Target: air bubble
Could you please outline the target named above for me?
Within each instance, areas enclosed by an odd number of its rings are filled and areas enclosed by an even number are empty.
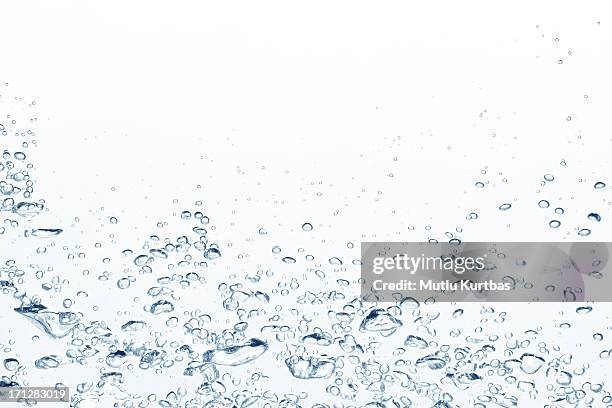
[[[602,219],[602,217],[597,213],[589,213],[587,216],[588,219],[592,221],[600,222]]]
[[[604,182],[599,181],[594,184],[594,188],[597,189],[602,189],[607,186],[606,185]]]

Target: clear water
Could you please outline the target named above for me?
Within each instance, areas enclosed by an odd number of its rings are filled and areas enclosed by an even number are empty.
[[[115,235],[119,228],[134,228],[118,215],[107,216],[100,222],[106,238],[99,241],[80,233],[77,224],[47,225],[41,221],[47,202],[38,197],[30,152],[38,139],[28,115],[21,123],[9,112],[0,119],[0,190],[1,210],[0,244],[19,249],[26,240],[37,240],[35,255],[0,250],[0,300],[3,329],[0,333],[0,386],[65,384],[71,388],[72,407],[244,407],[371,407],[612,407],[608,374],[612,360],[610,309],[605,305],[553,306],[548,319],[533,319],[505,304],[428,304],[408,297],[391,304],[364,303],[359,297],[359,236],[350,236],[330,254],[321,248],[326,232],[315,223],[300,220],[294,227],[305,246],[297,247],[295,242],[270,243],[279,227],[254,229],[252,240],[262,240],[256,263],[243,268],[238,251],[218,244],[218,235],[227,233],[213,228],[215,218],[200,202],[150,226],[140,226],[140,238],[121,247]],[[590,235],[592,228],[606,228],[606,217],[595,211],[609,195],[608,181],[597,181],[592,186],[600,196],[582,218],[583,225],[562,222],[553,197],[519,201],[521,205],[543,217],[542,228],[564,229],[574,240]],[[489,208],[511,218],[516,206],[503,202]],[[561,177],[546,173],[543,183],[557,183]],[[460,239],[461,227],[446,236],[447,240]],[[479,219],[479,211],[469,212],[468,223]],[[469,182],[484,192],[489,183]],[[429,225],[420,239],[431,239]],[[25,105],[6,103],[4,109]]]

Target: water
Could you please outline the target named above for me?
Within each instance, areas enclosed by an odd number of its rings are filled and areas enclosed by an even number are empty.
[[[235,366],[245,364],[255,360],[268,350],[268,345],[266,342],[256,338],[251,338],[243,344],[237,346],[233,346],[207,351],[203,354],[203,361],[210,362],[218,365]]]
[[[525,373],[530,375],[534,374],[541,369],[544,365],[546,361],[541,357],[530,353],[526,353],[521,356],[520,361],[520,369]]]
[[[90,210],[94,228],[85,228],[76,215],[59,223],[47,223],[47,216],[59,205],[56,198],[38,198],[30,150],[14,142],[1,161],[1,229],[0,298],[4,328],[0,335],[0,387],[61,382],[71,386],[71,405],[80,408],[96,407],[241,408],[421,407],[612,406],[608,375],[611,358],[609,310],[605,304],[553,305],[545,316],[540,304],[519,305],[497,304],[442,304],[429,300],[403,297],[389,304],[367,303],[360,297],[358,281],[361,263],[359,243],[369,232],[344,236],[342,230],[328,236],[328,225],[310,214],[297,214],[291,223],[284,224],[262,217],[251,221],[244,236],[234,234],[240,225],[223,225],[203,202],[169,204],[168,214],[151,214],[151,224],[135,225],[122,212],[89,209],[78,216],[84,219]],[[530,229],[587,240],[607,229],[607,191],[605,182],[582,183],[587,195],[584,207],[551,189],[574,176],[551,170],[534,172],[531,182],[541,188],[537,196],[517,194],[515,207],[512,195],[495,195],[468,208],[461,207],[459,223],[436,227],[436,214],[416,214],[409,224],[398,222],[396,239],[409,236],[421,240],[461,242],[469,225],[491,224],[502,218],[502,229],[528,215]],[[486,194],[505,180],[484,181],[488,174],[481,173],[473,189],[473,179],[466,180],[468,194]],[[6,252],[16,244],[32,250]],[[370,216],[355,210],[358,223]],[[25,133],[27,141],[36,140],[36,132]],[[287,230],[295,234],[291,240],[281,237]],[[571,160],[562,167],[571,172]],[[462,206],[460,201],[447,206]]]
[[[381,309],[374,309],[369,312],[365,317],[360,325],[360,329],[364,331],[385,331],[394,330],[402,326],[402,322],[398,319],[387,312]]]
[[[166,300],[159,300],[151,305],[150,310],[152,314],[156,315],[168,313],[172,312],[174,309],[174,305],[170,302]]]
[[[50,228],[38,228],[36,229],[32,229],[31,231],[31,235],[41,238],[47,238],[56,236],[62,233],[63,231],[62,229]]]
[[[59,367],[61,363],[61,359],[59,356],[55,355],[51,355],[49,356],[45,356],[40,358],[36,360],[34,364],[36,368],[41,369],[53,369]]]
[[[296,378],[304,380],[313,379],[330,378],[333,374],[336,367],[333,359],[322,357],[313,357],[293,356],[286,359],[285,362],[291,374]]]
[[[417,348],[424,349],[428,347],[428,342],[422,338],[418,336],[413,335],[409,335],[406,339],[404,343],[404,345],[411,347],[415,347]]]
[[[47,308],[39,304],[37,304],[30,306],[23,306],[15,309],[16,312],[30,319],[40,327],[50,336],[56,339],[64,337],[70,334],[75,327],[79,322],[78,316],[72,312],[52,312],[45,309]]]

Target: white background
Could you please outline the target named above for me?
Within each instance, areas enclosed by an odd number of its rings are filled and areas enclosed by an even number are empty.
[[[426,223],[434,223],[432,234],[436,236],[459,225],[470,210],[484,211],[517,199],[514,215],[485,232],[490,240],[511,222],[518,237],[544,232],[543,239],[552,239],[544,220],[534,229],[531,218],[517,212],[534,206],[531,197],[544,173],[564,172],[569,187],[561,190],[565,200],[587,194],[596,178],[606,175],[610,142],[609,110],[612,86],[610,78],[612,38],[605,2],[520,2],[495,4],[488,2],[311,2],[305,3],[283,2],[23,2],[3,3],[1,78],[12,85],[14,93],[37,100],[41,122],[38,178],[54,212],[69,217],[85,208],[105,207],[135,217],[152,214],[202,184],[201,198],[220,214],[243,205],[248,196],[258,207],[257,217],[280,217],[285,213],[326,223],[336,209],[345,214],[343,226],[362,224],[362,234],[406,233],[406,224],[421,230]],[[498,186],[473,202],[474,182],[482,178]],[[582,207],[579,219],[566,226],[572,232],[583,220]],[[569,163],[568,169],[559,169],[562,158]],[[383,221],[395,210],[394,222]],[[237,216],[254,217],[247,209]],[[488,165],[488,177],[478,175]]]
[[[36,162],[37,196],[47,199],[48,210],[30,226],[68,228],[78,216],[82,223],[62,238],[91,248],[110,215],[119,217],[122,232],[116,234],[128,247],[154,232],[154,224],[202,199],[230,266],[261,227],[276,235],[269,244],[284,243],[306,220],[315,226],[316,244],[345,249],[347,241],[444,239],[447,231],[467,240],[577,240],[576,228],[593,228],[592,239],[609,240],[610,190],[594,192],[593,182],[603,180],[612,185],[610,106],[612,102],[612,24],[608,2],[529,1],[337,2],[174,2],[4,1],[0,7],[0,80],[10,83],[12,93],[37,102],[39,117]],[[562,229],[552,230],[547,226],[555,206],[565,207]],[[603,215],[602,224],[589,223],[585,215],[593,210]],[[537,207],[539,198],[553,203],[547,213]],[[545,173],[555,174],[554,182],[541,185]],[[512,210],[499,212],[498,205],[512,203]],[[469,212],[478,212],[479,220],[466,221]],[[473,187],[476,181],[488,182],[484,190]],[[20,240],[10,250],[21,251]]]

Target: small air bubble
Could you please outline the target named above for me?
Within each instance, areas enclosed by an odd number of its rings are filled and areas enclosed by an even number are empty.
[[[590,306],[584,306],[576,308],[576,312],[578,314],[587,314],[591,312],[592,311],[592,307]]]
[[[598,213],[589,213],[587,217],[589,220],[593,221],[600,222],[602,218]]]
[[[336,257],[333,257],[329,259],[329,263],[332,265],[342,265],[343,263],[340,259]]]
[[[550,204],[547,200],[541,200],[538,202],[538,206],[541,208],[547,208],[551,205]]]
[[[594,184],[594,188],[597,189],[602,189],[607,185],[603,182],[599,181]]]

